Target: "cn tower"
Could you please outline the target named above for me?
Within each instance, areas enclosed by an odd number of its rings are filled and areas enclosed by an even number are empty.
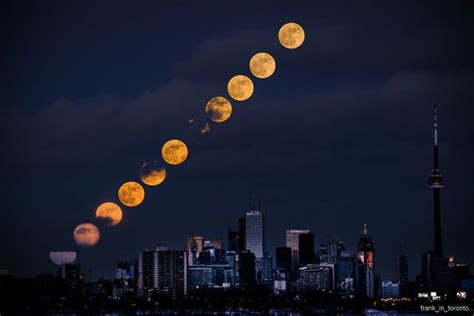
[[[435,256],[439,258],[443,257],[442,246],[441,221],[440,198],[440,190],[444,187],[443,182],[443,177],[439,170],[438,139],[438,130],[437,113],[437,109],[435,105],[434,110],[434,118],[433,151],[433,168],[431,174],[429,178],[429,187],[433,189],[433,196],[434,218],[434,248]]]

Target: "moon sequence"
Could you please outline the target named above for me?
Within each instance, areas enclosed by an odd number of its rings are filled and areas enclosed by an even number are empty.
[[[82,223],[77,226],[74,231],[73,234],[74,239],[77,244],[78,245],[82,247],[92,247],[96,245],[100,238],[100,232],[98,228],[94,224],[88,223]]]
[[[226,98],[218,96],[209,100],[206,106],[205,111],[210,117],[212,121],[220,123],[227,121],[230,117],[232,113],[232,106],[230,102]]]
[[[265,79],[270,77],[275,71],[276,67],[276,63],[274,58],[270,54],[263,52],[254,55],[251,59],[249,65],[250,70],[252,74],[256,77],[260,79]]]
[[[97,208],[96,213],[96,218],[97,218],[105,222],[107,226],[114,226],[118,224],[122,219],[123,214],[121,208],[116,204],[111,202],[107,202],[102,204]]]
[[[145,197],[145,192],[143,188],[139,183],[132,181],[125,183],[119,188],[118,197],[122,204],[130,207],[134,207],[140,205],[143,201]]]
[[[158,162],[155,161],[150,163],[149,162],[145,162],[140,169],[139,174],[141,181],[147,185],[152,186],[156,186],[162,184],[166,177],[166,172],[165,168],[159,165]]]
[[[188,155],[188,151],[187,147],[183,141],[176,139],[167,141],[162,148],[162,156],[165,161],[169,164],[174,165],[178,165],[182,163],[186,160]]]
[[[286,48],[290,49],[294,49],[299,47],[303,44],[305,37],[305,33],[303,28],[299,24],[292,22],[283,25],[280,29],[278,35],[279,42]]]

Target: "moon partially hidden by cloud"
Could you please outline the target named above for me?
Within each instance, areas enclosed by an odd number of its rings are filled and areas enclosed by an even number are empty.
[[[282,46],[289,49],[293,49],[297,48],[303,44],[305,37],[304,29],[298,24],[293,22],[291,22],[283,25],[280,29],[278,35],[278,39]]]
[[[49,253],[49,257],[52,262],[57,265],[60,265],[64,263],[73,263],[76,259],[78,254],[74,251],[52,251],[50,252]]]
[[[93,224],[89,223],[82,223],[77,226],[74,231],[73,234],[74,239],[77,244],[78,245],[82,247],[92,247],[97,244],[100,238],[100,232],[98,228]]]
[[[122,211],[120,207],[116,204],[111,202],[107,202],[102,204],[97,208],[96,213],[96,218],[105,221],[107,226],[114,226],[118,224],[122,219]]]
[[[159,166],[158,162],[156,161],[149,163],[150,162],[145,162],[140,169],[139,174],[141,181],[150,186],[156,186],[160,184],[165,180],[166,176],[166,171],[164,167]]]
[[[251,59],[249,65],[250,70],[254,76],[258,78],[263,79],[270,77],[275,71],[276,67],[276,63],[274,59],[270,54],[263,52],[254,55]]]
[[[168,163],[172,165],[178,165],[184,162],[187,158],[188,154],[188,150],[186,144],[180,140],[176,139],[173,139],[168,141],[163,145],[162,150],[162,156],[164,160]]]
[[[132,181],[124,183],[119,189],[118,192],[118,197],[122,204],[130,207],[134,207],[140,205],[143,201],[145,197],[145,192],[143,188],[139,183]]]
[[[232,106],[230,102],[226,98],[219,96],[214,97],[208,101],[205,108],[206,114],[210,115],[211,120],[219,123],[227,121],[231,115],[232,111]]]
[[[238,101],[244,101],[248,99],[252,96],[254,90],[254,86],[252,80],[248,77],[244,75],[237,75],[229,80],[227,87],[228,92],[230,96],[234,99]]]

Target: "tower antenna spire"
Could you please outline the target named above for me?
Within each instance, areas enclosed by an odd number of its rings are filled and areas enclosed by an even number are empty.
[[[433,112],[434,123],[433,128],[433,169],[430,176],[429,181],[429,185],[432,190],[433,188],[433,197],[434,219],[434,250],[437,257],[442,257],[442,242],[440,206],[440,189],[444,188],[443,181],[443,177],[439,169],[439,156],[438,152],[439,148],[438,143],[438,132],[437,107],[438,106],[434,105]]]
[[[434,164],[433,168],[435,171],[439,169],[439,165],[438,148],[438,131],[437,112],[437,108],[435,104],[434,109],[434,117],[433,136],[434,155],[433,160],[434,158]]]
[[[437,146],[438,144],[437,126],[437,107],[438,106],[434,105],[434,145]]]

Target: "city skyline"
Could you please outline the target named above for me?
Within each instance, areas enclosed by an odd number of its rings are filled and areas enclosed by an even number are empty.
[[[308,3],[298,8],[259,2],[252,13],[243,6],[230,14],[223,3],[209,6],[147,4],[140,7],[118,6],[114,9],[103,3],[88,9],[78,5],[12,5],[5,13],[10,26],[5,33],[8,60],[1,111],[1,144],[6,149],[0,161],[4,215],[0,232],[4,247],[0,267],[23,277],[53,270],[48,255],[50,251],[66,250],[77,251],[77,262],[94,271],[95,276],[114,276],[110,268],[116,261],[134,256],[138,250],[166,244],[172,249],[187,250],[185,239],[189,233],[201,234],[205,240],[227,239],[227,222],[238,232],[238,218],[245,216],[247,191],[260,192],[265,215],[263,240],[275,263],[275,248],[286,244],[286,229],[308,229],[313,233],[315,252],[330,234],[344,243],[347,249],[356,250],[363,225],[367,223],[376,253],[376,267],[385,279],[392,279],[401,246],[406,242],[411,280],[419,270],[422,253],[433,248],[433,191],[425,184],[433,163],[432,106],[438,106],[440,164],[446,185],[441,194],[442,253],[459,261],[474,265],[472,224],[474,204],[472,192],[474,151],[472,145],[473,90],[474,75],[471,7],[460,2],[448,7],[434,2],[429,10],[415,2],[402,8],[392,4],[375,5],[368,3],[341,5]],[[166,180],[156,188],[146,187],[146,197],[140,208],[123,207],[123,217],[113,222],[114,227],[100,226],[100,241],[94,248],[78,248],[71,234],[77,224],[92,220],[99,203],[117,201],[117,189],[125,182],[138,178],[145,161],[161,160],[161,146],[170,138],[182,138],[189,147],[189,156],[182,168],[168,167]],[[272,54],[277,64],[273,77],[263,80],[254,78],[255,92],[247,102],[233,101],[233,114],[224,125],[211,123],[206,134],[198,131],[204,121],[204,107],[211,96],[224,95],[229,78],[240,73],[249,74],[249,59],[262,50]],[[279,26],[293,20],[303,25],[307,38],[297,50],[286,50],[276,39]],[[186,21],[169,30],[177,19]],[[202,16],[215,16],[213,23]],[[110,12],[106,19],[101,12]]]

